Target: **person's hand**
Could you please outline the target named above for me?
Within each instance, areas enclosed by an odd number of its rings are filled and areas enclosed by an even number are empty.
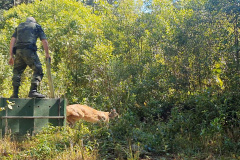
[[[14,63],[14,57],[10,57],[9,61],[9,65],[13,65]]]

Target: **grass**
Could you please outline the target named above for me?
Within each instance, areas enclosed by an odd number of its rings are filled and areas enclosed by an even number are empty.
[[[1,145],[0,146],[0,159],[4,159],[9,160],[14,159],[30,159],[49,160],[53,159],[64,160],[68,159],[71,160],[83,159],[84,160],[92,160],[97,159],[97,150],[92,149],[90,150],[88,146],[84,146],[82,137],[86,132],[75,130],[68,127],[54,127],[50,126],[47,128],[43,129],[43,131],[35,136],[31,137],[32,136],[25,136],[22,141],[18,141],[9,135],[6,136],[0,140]]]
[[[97,160],[170,160],[174,159],[179,160],[219,160],[236,160],[240,159],[238,139],[235,138],[227,139],[224,137],[232,137],[222,131],[216,132],[211,130],[202,132],[200,136],[194,131],[184,129],[183,123],[177,119],[173,121],[169,120],[167,123],[155,120],[147,123],[139,121],[134,115],[127,113],[117,120],[114,120],[110,122],[109,126],[88,123],[81,121],[72,128],[68,127],[57,127],[51,126],[42,129],[42,131],[34,136],[27,135],[20,141],[16,140],[10,135],[5,135],[4,138],[0,139],[0,160],[20,160],[24,159],[29,160]],[[232,131],[234,137],[239,135]]]

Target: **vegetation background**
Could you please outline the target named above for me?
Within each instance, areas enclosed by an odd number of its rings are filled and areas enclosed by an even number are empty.
[[[116,120],[111,121],[109,127],[81,122],[73,128],[50,127],[45,129],[40,134],[33,137],[26,137],[25,141],[20,142],[12,141],[8,136],[1,140],[0,153],[0,159],[158,159],[240,159],[240,67],[239,62],[240,0],[146,0],[85,0],[0,0],[0,92],[1,97],[9,97],[12,93],[11,79],[12,75],[12,67],[8,65],[9,55],[9,43],[15,27],[29,16],[33,16],[43,28],[48,38],[52,60],[52,71],[56,97],[66,97],[69,104],[78,103],[87,104],[96,109],[107,111],[115,107],[121,116]],[[27,97],[30,85],[31,71],[28,67],[23,76],[20,91],[20,97]],[[40,85],[40,92],[49,96],[49,90],[46,76]],[[44,53],[39,41],[38,44],[38,53],[45,69]]]

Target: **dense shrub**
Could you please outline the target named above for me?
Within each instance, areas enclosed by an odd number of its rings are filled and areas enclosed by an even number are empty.
[[[85,103],[97,109],[107,111],[115,107],[120,114],[120,118],[111,122],[108,126],[102,126],[97,124],[79,123],[74,129],[50,127],[38,135],[29,139],[26,143],[20,144],[22,150],[17,152],[25,158],[54,158],[58,157],[64,159],[68,154],[80,159],[82,156],[107,159],[133,159],[172,155],[177,158],[188,157],[195,157],[202,159],[224,156],[234,158],[240,156],[239,127],[240,112],[239,107],[239,50],[238,46],[239,18],[238,2],[217,2],[201,0],[197,1],[192,0],[186,1],[155,0],[151,5],[150,12],[146,13],[141,9],[143,1],[115,1],[112,6],[104,1],[97,1],[88,6],[80,1],[68,0],[37,0],[33,3],[19,5],[1,14],[0,35],[0,96],[9,97],[12,91],[11,83],[12,69],[8,64],[9,42],[15,27],[29,16],[33,16],[42,26],[48,37],[52,62],[52,73],[56,97],[66,97],[69,103]],[[20,91],[20,97],[27,97],[32,71],[28,68],[23,75]],[[46,76],[40,86],[40,93],[49,94]],[[45,72],[44,54],[40,43],[38,41],[38,51]]]

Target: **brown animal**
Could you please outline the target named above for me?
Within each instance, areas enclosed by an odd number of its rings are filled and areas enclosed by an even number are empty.
[[[104,122],[108,123],[110,118],[114,118],[119,115],[118,114],[115,109],[113,109],[109,112],[107,112],[99,111],[88,106],[86,105],[75,104],[71,105],[68,105],[66,109],[67,113],[67,120],[70,125],[74,125],[76,121],[82,119],[86,121],[94,123],[103,121]]]

